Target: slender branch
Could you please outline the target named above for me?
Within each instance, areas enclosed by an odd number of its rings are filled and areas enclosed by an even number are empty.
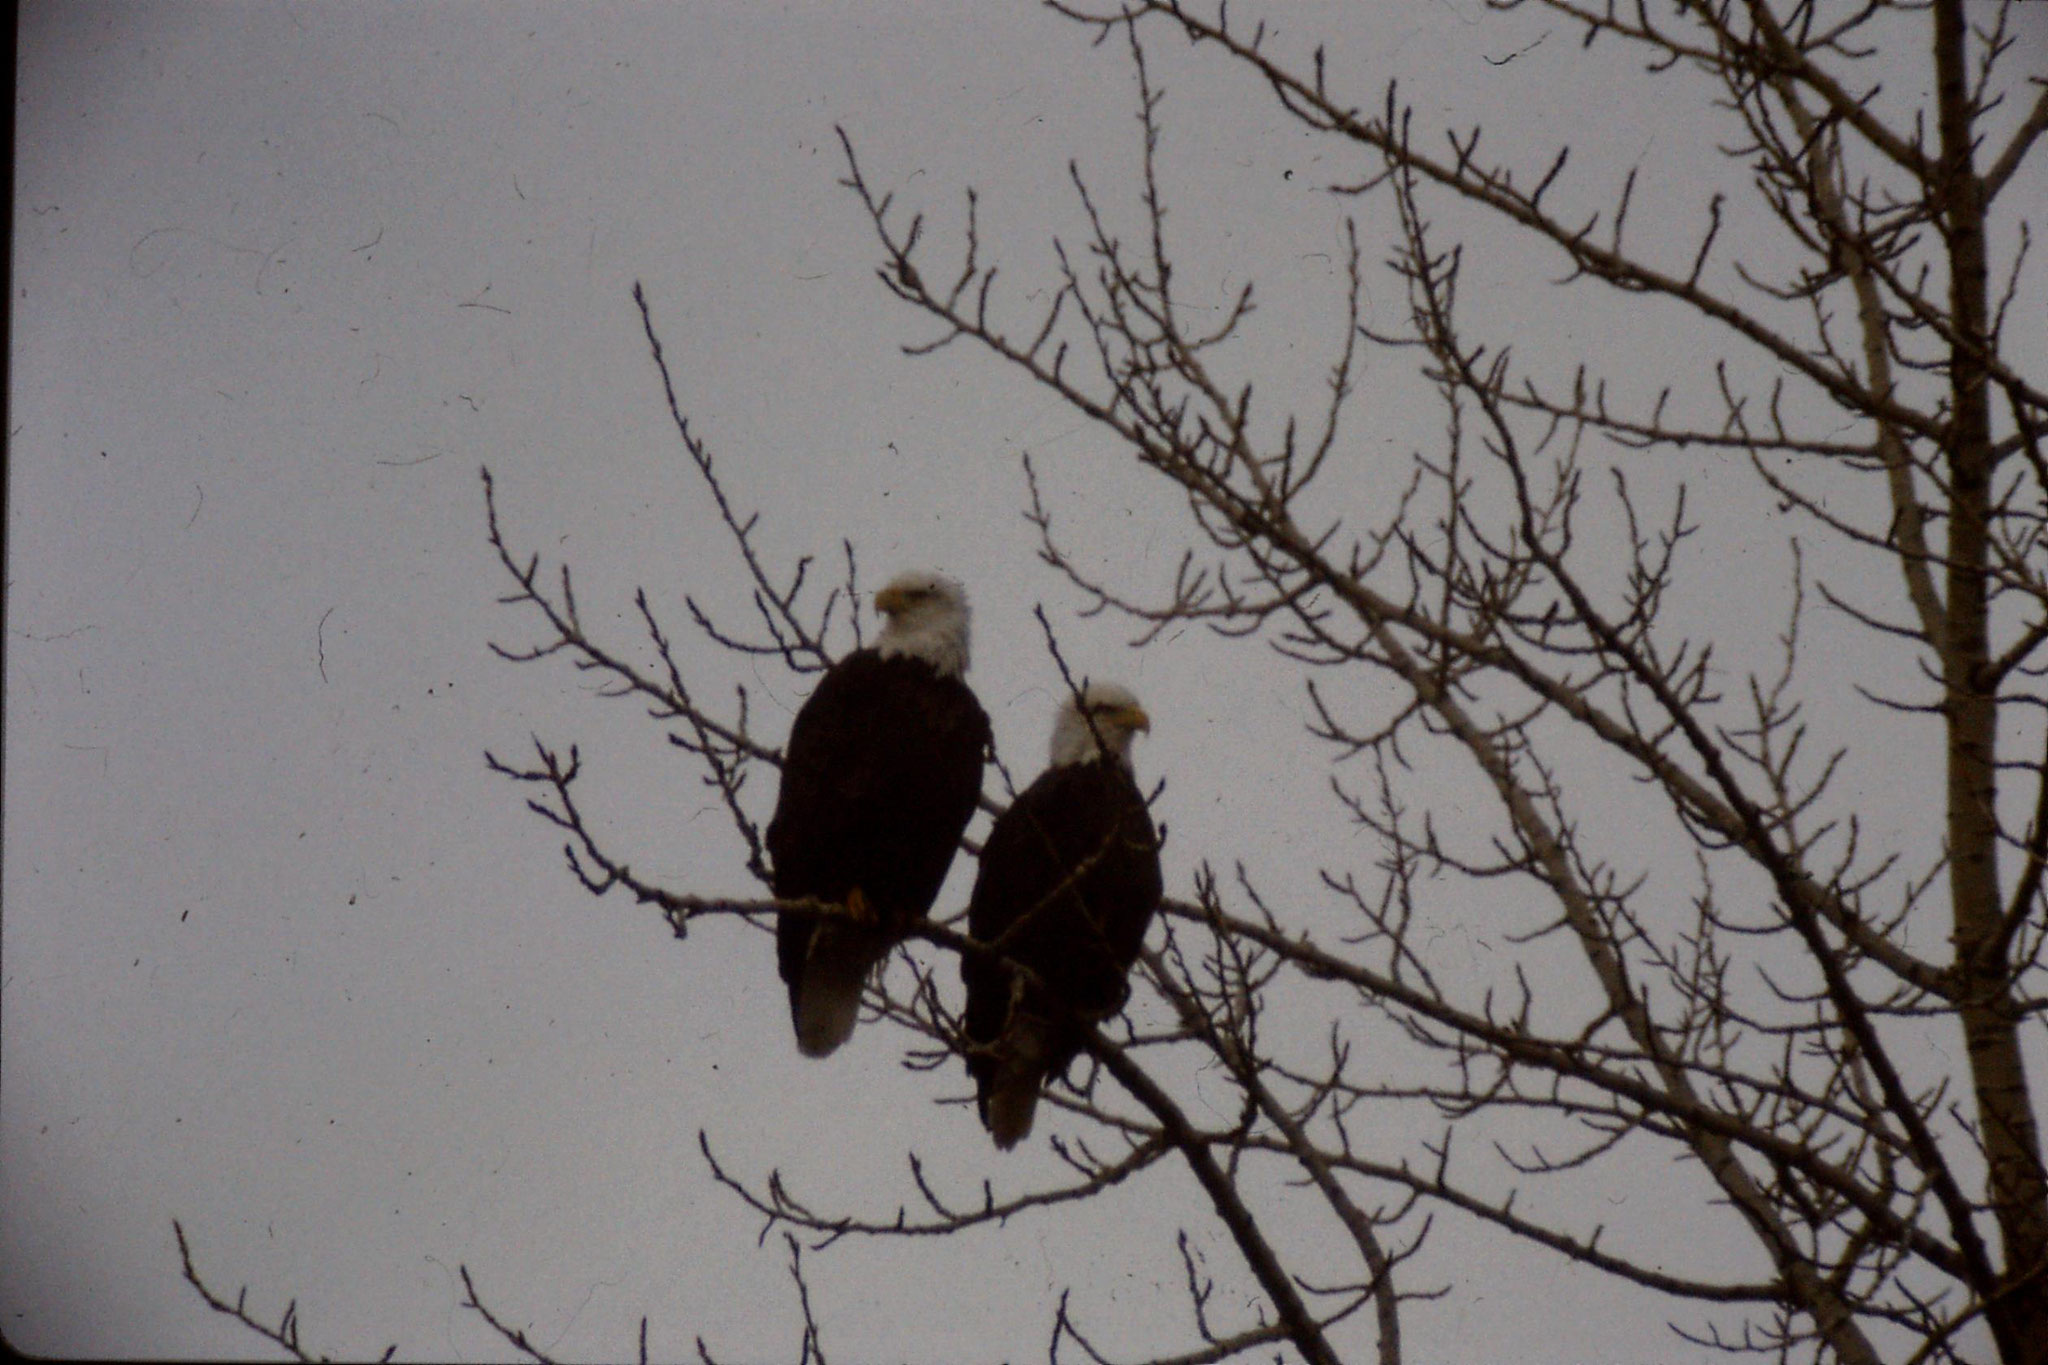
[[[309,1354],[300,1342],[297,1298],[291,1300],[274,1326],[257,1319],[247,1309],[247,1287],[240,1288],[233,1303],[215,1293],[203,1280],[195,1267],[187,1237],[180,1221],[173,1219],[173,1226],[185,1279],[211,1309],[235,1320],[285,1351],[294,1359],[302,1362],[329,1361],[333,1357]],[[378,1359],[389,1362],[395,1355],[398,1347],[393,1343]]]

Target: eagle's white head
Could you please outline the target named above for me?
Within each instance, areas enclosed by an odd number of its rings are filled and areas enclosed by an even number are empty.
[[[1110,682],[1089,682],[1077,697],[1070,696],[1057,713],[1050,748],[1050,760],[1055,767],[1087,762],[1105,753],[1127,767],[1131,765],[1130,748],[1135,733],[1150,730],[1149,717],[1133,693],[1126,688]]]
[[[874,608],[884,619],[883,631],[876,643],[877,652],[884,658],[907,655],[924,660],[943,676],[960,677],[969,665],[969,609],[964,589],[958,581],[930,570],[900,573],[874,596]]]

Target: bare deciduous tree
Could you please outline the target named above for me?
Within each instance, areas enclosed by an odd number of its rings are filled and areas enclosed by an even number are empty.
[[[1254,850],[1202,848],[1193,882],[1173,889],[1137,986],[1152,1005],[1092,1034],[1078,1087],[1056,1088],[1065,1184],[961,1197],[916,1175],[917,1207],[850,1213],[702,1148],[713,1175],[773,1225],[812,1241],[942,1234],[1048,1209],[1179,1166],[1241,1255],[1258,1307],[1230,1321],[1183,1241],[1192,1336],[1155,1357],[1192,1363],[1287,1347],[1304,1360],[1400,1359],[1404,1305],[1452,1287],[1408,1274],[1420,1247],[1486,1227],[1672,1305],[1675,1332],[1734,1351],[1825,1361],[2048,1361],[2048,1182],[2027,1061],[2041,1059],[2048,854],[2048,462],[2048,392],[2006,344],[2006,324],[2041,310],[2017,190],[2043,183],[2030,156],[2048,124],[2048,86],[2013,49],[2011,5],[1521,0],[1585,39],[1584,63],[1636,62],[1713,120],[1728,183],[1702,185],[1689,232],[1631,222],[1636,170],[1495,162],[1474,129],[1425,130],[1394,87],[1360,104],[1320,52],[1291,51],[1220,6],[1133,2],[1116,9],[1053,6],[1129,56],[1142,118],[1142,175],[1108,197],[1075,168],[1080,227],[1043,291],[996,282],[972,190],[952,240],[882,191],[847,142],[848,184],[875,230],[887,290],[935,328],[909,349],[973,348],[1058,396],[1186,498],[1185,552],[1170,583],[1105,582],[1059,533],[1042,469],[1025,467],[1044,564],[1149,644],[1188,622],[1289,662],[1312,707],[1303,759],[1330,765],[1331,817],[1366,833],[1364,864],[1323,868],[1314,902],[1268,896]],[[1222,301],[1178,274],[1155,53],[1188,42],[1252,79],[1355,176],[1331,197],[1349,246],[1319,409],[1267,412],[1238,340],[1254,311],[1250,285]],[[540,634],[508,659],[567,658],[645,705],[719,795],[764,885],[759,772],[779,761],[740,691],[729,706],[705,697],[643,595],[652,666],[587,630],[569,579],[508,546],[492,503],[490,536]],[[1556,288],[1692,330],[1698,363],[1652,382],[1548,354],[1526,361],[1467,318],[1465,233],[1503,234],[1561,263]],[[803,674],[826,667],[858,586],[852,547],[834,587],[763,556],[668,389],[680,436],[722,514],[759,618],[742,632],[689,605],[701,641]],[[784,907],[650,884],[583,819],[578,754],[538,741],[531,762],[492,760],[566,836],[569,864],[593,893],[622,888],[685,927],[714,914],[768,923]],[[1761,536],[1787,568],[1766,649],[1711,607],[1715,536],[1690,495],[1708,460],[1747,471]],[[1395,500],[1363,509],[1353,494],[1368,447],[1353,409],[1367,360],[1406,357],[1442,409],[1441,443],[1412,455]],[[960,1054],[953,958],[988,951],[943,919],[925,926],[870,1003],[933,1068]],[[1633,1223],[1548,1193],[1676,1157],[1698,1180]],[[1918,820],[1880,838],[1843,773],[1920,744],[1945,767],[1892,770]],[[1725,1221],[1755,1248],[1745,1277],[1688,1267],[1686,1223]],[[1513,953],[1496,974],[1445,954],[1440,931],[1484,907]],[[1309,1258],[1276,1209],[1309,1193],[1335,1233]],[[1103,1359],[1065,1301],[1050,1307],[1052,1359]],[[1363,305],[1380,254],[1406,305],[1391,325]],[[1390,1149],[1381,1115],[1421,1113],[1434,1136]],[[1194,1067],[1228,1083],[1235,1103],[1190,1103]],[[1857,669],[1814,657],[1817,634]]]

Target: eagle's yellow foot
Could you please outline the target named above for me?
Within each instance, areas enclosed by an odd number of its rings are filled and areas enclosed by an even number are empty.
[[[848,916],[852,923],[862,927],[875,927],[879,924],[878,916],[861,889],[856,887],[849,891],[844,902]]]

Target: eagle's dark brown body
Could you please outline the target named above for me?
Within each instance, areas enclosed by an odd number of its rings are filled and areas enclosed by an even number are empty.
[[[965,682],[910,654],[886,657],[866,648],[846,656],[828,671],[797,716],[786,748],[778,806],[766,834],[777,898],[807,898],[844,904],[856,890],[866,910],[863,924],[816,915],[785,914],[778,924],[778,966],[788,989],[800,1048],[816,1057],[834,1050],[853,1028],[863,982],[908,926],[926,915],[939,891],[979,797],[984,759],[991,740],[989,720]]]
[[[1061,1074],[1080,1048],[1083,1027],[1117,1012],[1128,995],[1126,979],[1163,892],[1157,838],[1143,795],[1126,763],[1101,756],[1050,768],[1019,796],[988,836],[970,906],[969,933],[1031,970],[1035,983],[1000,961],[963,958],[970,1070],[976,1082],[982,1117],[1000,1147],[1011,1147],[1029,1131],[1040,1087],[1049,1076]]]

